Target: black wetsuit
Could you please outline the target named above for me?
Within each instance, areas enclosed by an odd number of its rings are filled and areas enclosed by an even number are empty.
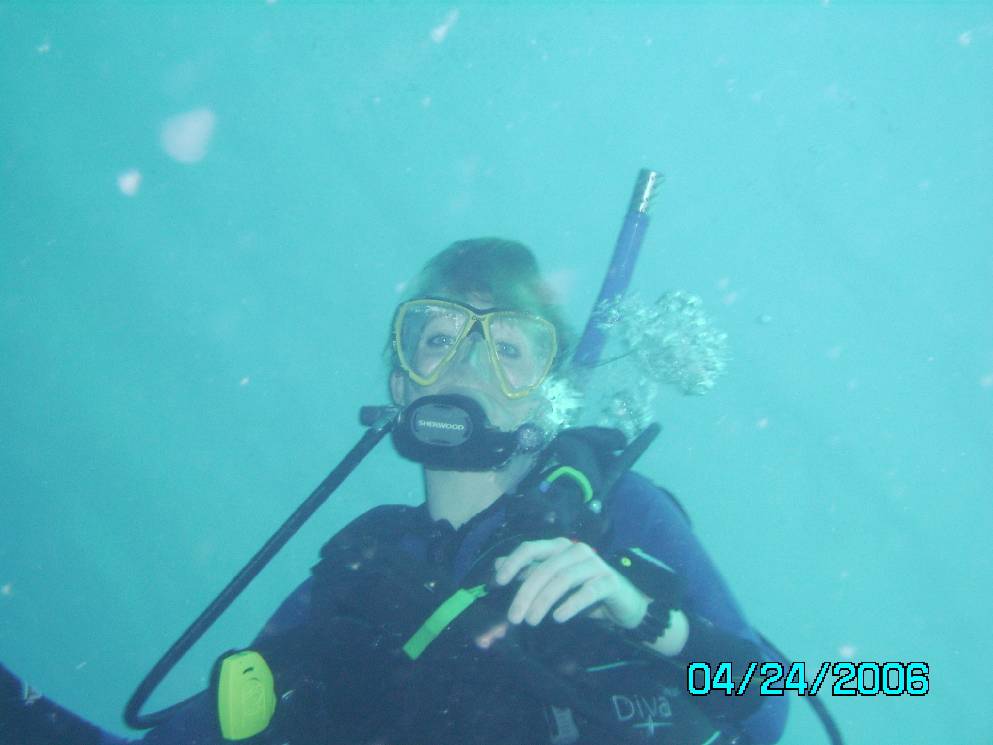
[[[726,697],[721,694],[692,699],[685,693],[687,660],[730,661],[742,670],[749,660],[772,658],[759,644],[670,494],[632,473],[617,485],[607,511],[613,526],[599,552],[637,546],[675,568],[687,582],[684,610],[691,619],[691,634],[684,653],[672,661],[628,641],[615,628],[582,617],[560,625],[547,617],[537,628],[523,624],[489,648],[480,648],[475,637],[504,618],[513,586],[477,601],[432,642],[417,660],[408,659],[399,648],[455,589],[484,583],[497,553],[480,555],[507,524],[503,498],[456,530],[447,521],[431,521],[426,508],[391,505],[375,508],[354,521],[326,545],[311,578],[286,601],[251,647],[261,652],[274,672],[279,703],[269,729],[246,743],[334,744],[338,743],[527,745],[643,742],[699,745],[723,742],[776,742],[785,721],[785,698]],[[147,743],[221,743],[213,698],[206,692],[145,738]]]
[[[582,617],[561,625],[548,618],[534,628],[523,624],[487,649],[475,643],[478,634],[503,619],[515,584],[477,600],[432,641],[416,660],[401,652],[401,646],[437,607],[459,587],[479,586],[489,576],[494,556],[506,554],[503,546],[487,552],[508,527],[506,497],[501,499],[456,530],[446,521],[431,521],[426,507],[378,506],[351,523],[325,546],[311,577],[286,600],[251,647],[261,652],[273,671],[278,702],[270,726],[244,744],[503,745],[658,743],[672,745],[714,745],[727,742],[774,743],[785,725],[786,697],[727,697],[719,693],[692,699],[686,694],[685,664],[690,660],[729,661],[739,670],[751,659],[772,659],[772,654],[759,643],[672,496],[637,474],[627,474],[615,487],[604,511],[612,528],[595,548],[603,555],[635,545],[675,569],[685,584],[682,609],[690,619],[690,637],[678,659],[667,659],[625,639],[615,628]],[[16,679],[0,668],[0,742],[73,745],[125,743],[44,699],[25,695]],[[147,745],[213,745],[223,743],[218,723],[216,694],[209,690],[188,700],[169,720],[145,735]]]

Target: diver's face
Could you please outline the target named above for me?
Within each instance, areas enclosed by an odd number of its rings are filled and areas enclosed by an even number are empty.
[[[534,392],[522,398],[510,398],[504,394],[492,362],[481,330],[478,326],[463,340],[451,361],[444,369],[436,381],[429,385],[419,385],[402,371],[395,371],[391,376],[391,390],[395,403],[405,406],[422,397],[432,395],[459,394],[471,397],[482,406],[492,424],[504,431],[512,431],[529,419],[542,400],[538,393]],[[464,301],[482,311],[492,309],[492,303],[487,297],[472,296]],[[434,333],[425,338],[445,338],[444,329],[433,329]],[[417,351],[419,355],[443,354],[427,347]],[[431,366],[428,359],[425,367]]]

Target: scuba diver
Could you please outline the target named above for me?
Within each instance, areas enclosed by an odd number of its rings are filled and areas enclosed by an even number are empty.
[[[574,339],[528,247],[513,241],[487,238],[456,242],[428,262],[395,312],[388,348],[389,388],[398,416],[391,435],[398,453],[423,465],[424,502],[418,506],[379,505],[354,520],[325,545],[311,575],[284,603],[250,646],[220,656],[207,690],[175,706],[141,741],[152,744],[274,743],[377,743],[393,745],[654,743],[695,745],[776,743],[788,715],[786,696],[726,695],[689,696],[686,677],[689,662],[730,663],[733,671],[780,657],[753,631],[672,494],[629,469],[658,429],[629,441],[620,431],[603,427],[560,427],[546,393],[548,382],[565,373]],[[125,743],[34,695],[0,667],[0,742]]]

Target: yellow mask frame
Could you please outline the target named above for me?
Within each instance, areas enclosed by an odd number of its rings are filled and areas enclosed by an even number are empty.
[[[546,319],[536,315],[516,310],[495,308],[484,311],[467,304],[445,299],[428,297],[415,299],[402,303],[395,313],[393,325],[393,346],[401,367],[412,381],[422,386],[428,386],[437,382],[477,326],[481,328],[491,365],[503,394],[510,399],[524,398],[540,386],[548,376],[558,352],[558,342],[555,326]],[[534,382],[523,386],[515,386],[508,376],[492,331],[493,320],[522,320],[537,325],[547,332],[550,352]],[[428,307],[445,309],[452,313],[465,315],[466,321],[450,344],[450,348],[427,375],[419,373],[414,363],[409,358],[402,342],[404,325],[408,314]]]

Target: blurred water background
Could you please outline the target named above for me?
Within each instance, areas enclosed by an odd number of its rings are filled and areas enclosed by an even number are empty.
[[[706,397],[662,396],[658,413],[665,430],[638,469],[676,491],[753,623],[798,660],[925,660],[932,668],[927,697],[824,698],[851,743],[991,742],[993,713],[988,701],[989,620],[993,614],[993,292],[993,4],[987,3],[569,4],[297,3],[281,0],[249,3],[0,3],[0,659],[48,695],[118,733],[123,703],[148,667],[360,435],[356,406],[386,401],[381,351],[399,291],[428,257],[455,239],[487,235],[520,239],[535,249],[579,327],[594,299],[638,168],[655,167],[666,175],[632,288],[649,297],[677,288],[695,293],[730,339],[731,370]],[[153,707],[199,690],[220,651],[247,643],[284,595],[305,577],[324,539],[375,503],[420,501],[418,472],[384,445],[350,479],[165,683]],[[784,743],[826,743],[808,707],[794,697]]]

